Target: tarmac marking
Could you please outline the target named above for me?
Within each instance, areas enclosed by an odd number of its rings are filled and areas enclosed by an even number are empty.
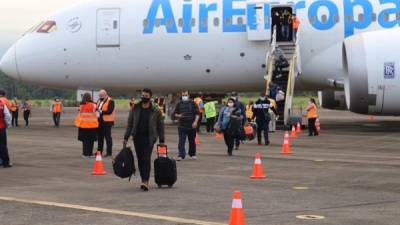
[[[0,201],[4,201],[21,203],[53,207],[64,208],[94,212],[128,216],[137,217],[146,219],[159,220],[177,223],[184,224],[207,225],[226,225],[225,223],[221,223],[205,221],[175,217],[157,215],[137,212],[111,209],[102,208],[77,205],[72,204],[62,203],[43,201],[38,201],[25,199],[21,199],[9,197],[0,197]]]
[[[298,219],[311,220],[318,220],[325,219],[325,217],[324,216],[312,215],[300,215],[295,217]]]
[[[295,190],[307,190],[310,188],[303,186],[296,186],[292,188]]]

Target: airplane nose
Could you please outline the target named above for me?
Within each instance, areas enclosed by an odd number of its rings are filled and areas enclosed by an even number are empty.
[[[8,76],[16,79],[20,79],[20,77],[17,66],[16,55],[16,47],[14,44],[6,53],[2,58],[0,61],[0,70]]]

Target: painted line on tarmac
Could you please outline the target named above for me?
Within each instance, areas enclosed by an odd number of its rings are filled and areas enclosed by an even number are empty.
[[[166,221],[170,222],[186,224],[205,225],[227,225],[223,223],[210,222],[198,220],[175,217],[157,215],[144,213],[129,211],[101,208],[70,204],[44,201],[38,201],[32,200],[22,199],[7,197],[0,197],[0,201],[4,201],[21,203],[37,205],[54,207],[71,209],[87,211],[91,212],[106,213],[110,214],[137,217],[147,219]]]

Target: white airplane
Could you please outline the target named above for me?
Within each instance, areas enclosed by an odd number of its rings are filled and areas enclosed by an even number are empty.
[[[53,87],[72,88],[98,88],[105,87],[112,90],[129,91],[149,87],[159,91],[169,93],[184,89],[209,92],[240,91],[262,91],[265,85],[264,76],[266,72],[266,54],[270,51],[274,25],[280,34],[281,26],[272,19],[277,12],[284,9],[296,13],[301,23],[296,44],[297,66],[300,71],[296,79],[296,88],[324,91],[323,100],[327,107],[335,103],[334,90],[345,90],[348,109],[354,112],[365,114],[400,115],[400,46],[397,42],[400,38],[400,0],[317,0],[313,1],[217,0],[95,0],[64,10],[49,17],[29,31],[13,45],[0,62],[0,67],[8,76],[24,81]]]

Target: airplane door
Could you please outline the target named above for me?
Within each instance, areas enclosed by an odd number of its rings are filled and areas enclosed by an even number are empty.
[[[247,10],[248,28],[247,32],[249,41],[266,41],[271,40],[271,30],[270,13],[270,9],[269,5],[264,2],[247,2]]]
[[[97,46],[98,48],[107,47],[120,47],[120,9],[99,9],[97,12]]]

